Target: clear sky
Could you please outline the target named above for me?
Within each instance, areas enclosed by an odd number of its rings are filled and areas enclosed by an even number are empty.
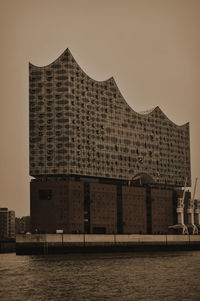
[[[190,122],[191,157],[193,186],[195,177],[199,178],[196,197],[200,198],[200,55],[200,0],[16,0],[0,0],[0,39],[1,43],[0,52],[0,143],[0,207],[7,207],[16,211],[16,216],[29,215],[30,200],[29,185],[30,179],[29,174],[28,129],[29,125],[28,116],[29,105],[28,82],[28,63],[31,62],[36,65],[41,66],[51,63],[68,47],[78,63],[89,76],[97,80],[105,80],[113,75],[124,97],[130,106],[136,111],[143,111],[154,107],[158,105],[171,120],[179,125]]]

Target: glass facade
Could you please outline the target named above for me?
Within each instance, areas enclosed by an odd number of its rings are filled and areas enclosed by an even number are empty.
[[[179,126],[170,121],[158,106],[150,112],[138,114],[126,102],[120,92],[113,78],[103,81],[95,81],[85,74],[76,62],[68,49],[59,57],[59,58],[48,66],[38,67],[30,64],[29,68],[30,104],[30,175],[34,177],[50,175],[76,175],[129,180],[140,174],[147,174],[157,183],[179,186],[183,186],[186,175],[188,180],[187,186],[191,185],[190,155],[189,124]]]

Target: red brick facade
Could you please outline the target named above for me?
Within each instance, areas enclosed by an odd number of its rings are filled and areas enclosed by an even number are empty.
[[[41,232],[50,233],[55,233],[57,229],[62,229],[64,233],[68,233],[83,232],[84,230],[83,211],[84,213],[83,202],[83,183],[79,182],[55,181],[48,181],[46,182],[31,182],[31,217],[32,231],[35,233],[36,229]]]
[[[31,218],[32,232],[37,231],[41,233],[54,233],[58,230],[62,230],[66,233],[104,233],[108,234],[117,233],[165,233],[169,232],[168,226],[175,224],[174,217],[174,203],[173,190],[168,189],[150,188],[135,186],[121,186],[113,184],[96,183],[94,182],[87,183],[79,181],[67,181],[62,180],[58,181],[31,181]]]
[[[105,228],[105,233],[109,234],[113,233],[117,233],[117,193],[116,186],[114,185],[103,184],[97,183],[91,183],[90,186],[90,198],[91,202],[90,211],[90,229],[91,233],[95,232],[95,228],[98,232],[98,228]]]
[[[122,189],[122,200],[123,208],[122,206],[123,218],[123,232],[126,233],[146,233],[146,189],[143,187],[131,187],[123,186]]]
[[[168,226],[172,225],[174,224],[173,215],[173,192],[172,190],[160,189],[151,189],[151,193],[152,211],[152,233],[166,233],[169,231]]]

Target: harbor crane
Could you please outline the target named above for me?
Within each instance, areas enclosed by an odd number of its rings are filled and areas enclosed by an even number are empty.
[[[192,197],[189,201],[187,211],[188,220],[188,224],[187,226],[188,228],[192,228],[192,232],[193,236],[194,234],[198,234],[198,229],[194,222],[194,213],[195,209],[194,208],[195,206],[194,202],[196,190],[198,177],[197,179],[196,177],[195,182],[194,189]]]
[[[184,223],[184,205],[186,189],[187,181],[187,176],[185,180],[183,195],[181,196],[183,197],[179,197],[177,202],[177,206],[176,210],[177,214],[177,222],[179,222],[175,225],[169,226],[169,228],[174,229],[182,229],[182,234],[189,234],[187,226]]]

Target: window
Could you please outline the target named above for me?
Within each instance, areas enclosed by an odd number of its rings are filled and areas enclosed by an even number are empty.
[[[42,189],[44,190],[39,190],[39,200],[51,200],[52,198],[52,190],[48,189]]]

